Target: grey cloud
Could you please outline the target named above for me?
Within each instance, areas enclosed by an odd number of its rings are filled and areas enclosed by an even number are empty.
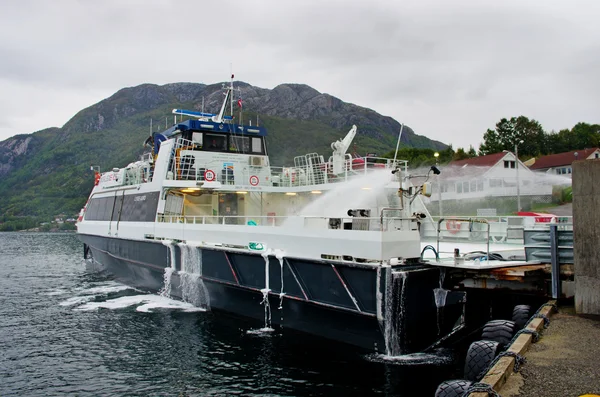
[[[9,81],[14,90],[0,92],[0,103],[9,102],[15,105],[0,111],[18,114],[28,99],[19,93],[19,86],[40,87],[38,102],[51,115],[59,102],[64,108],[81,109],[91,103],[72,103],[78,98],[91,98],[87,92],[114,92],[120,88],[147,82],[161,84],[179,81],[211,83],[226,80],[231,63],[237,78],[259,87],[272,88],[279,83],[302,83],[410,124],[418,133],[459,146],[478,145],[486,128],[492,127],[500,118],[523,114],[538,119],[548,130],[568,127],[575,121],[598,122],[590,104],[598,103],[600,82],[598,72],[600,27],[595,20],[600,13],[600,3],[592,1],[507,1],[377,0],[369,2],[355,0],[255,1],[238,2],[231,0],[212,2],[152,0],[135,2],[59,0],[55,2],[22,1],[0,3],[0,81]],[[63,117],[55,120],[39,120],[36,129],[67,122]]]

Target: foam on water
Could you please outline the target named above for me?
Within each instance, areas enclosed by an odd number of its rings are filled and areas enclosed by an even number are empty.
[[[90,295],[86,296],[77,296],[69,298],[64,301],[59,303],[60,306],[73,306],[85,303],[90,301],[96,298],[97,297],[93,295]]]
[[[379,354],[373,354],[366,356],[367,360],[374,362],[382,362],[408,366],[425,365],[449,365],[453,363],[453,359],[452,355],[449,351],[441,350],[433,353],[419,353],[405,354],[394,356]]]
[[[133,296],[126,296],[114,299],[110,299],[102,302],[88,302],[74,309],[78,311],[94,311],[102,308],[114,310],[127,308],[132,306],[136,306],[136,311],[141,312],[150,312],[155,309],[175,309],[187,312],[200,312],[206,310],[188,303],[174,300],[158,295],[135,295]]]
[[[136,290],[133,288],[122,284],[114,283],[110,283],[110,284],[98,286],[99,287],[94,287],[83,290],[82,293],[88,295],[93,295],[117,293],[122,291],[129,290]]]
[[[206,311],[202,307],[197,307],[190,303],[178,301],[165,296],[150,294],[130,294],[140,291],[125,285],[112,281],[104,283],[95,284],[86,288],[76,288],[73,292],[77,294],[59,303],[60,306],[73,306],[73,310],[78,311],[94,311],[102,308],[105,309],[116,310],[136,306],[136,311],[141,312],[150,312],[156,309],[170,309],[179,310],[187,312],[195,312]]]
[[[53,290],[42,293],[42,295],[49,296],[55,296],[68,294],[70,291],[63,289],[56,289],[54,290]]]
[[[78,295],[68,298],[58,304],[61,306],[73,306],[77,305],[107,296],[111,294],[116,294],[128,290],[135,291],[135,289],[125,285],[124,285],[112,281],[91,287],[85,288],[77,288],[73,291],[65,293],[75,292]]]
[[[268,335],[272,334],[274,331],[274,329],[269,327],[262,327],[264,328],[255,329],[251,329],[246,331],[246,334],[251,335],[265,336]]]

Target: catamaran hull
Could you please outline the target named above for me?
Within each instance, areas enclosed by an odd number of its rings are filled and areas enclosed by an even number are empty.
[[[171,297],[181,299],[184,294],[181,273],[190,249],[197,250],[195,260],[200,261],[202,270],[201,286],[195,293],[207,295],[198,300],[209,305],[210,310],[223,311],[257,320],[257,327],[269,325],[292,329],[353,345],[369,351],[385,353],[391,339],[399,341],[397,348],[403,353],[421,351],[449,332],[462,312],[462,302],[449,300],[441,318],[432,292],[439,284],[439,273],[437,269],[417,268],[400,272],[378,266],[324,261],[312,261],[295,258],[286,258],[230,250],[167,245],[157,241],[140,241],[80,234],[80,238],[84,244],[84,255],[92,261],[97,270],[106,271],[125,284],[138,288],[155,292],[165,288],[165,269],[174,266],[169,285]],[[265,313],[264,290],[269,289],[267,313]]]

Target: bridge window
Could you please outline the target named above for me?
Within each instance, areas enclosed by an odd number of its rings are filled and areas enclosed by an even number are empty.
[[[249,153],[250,149],[250,138],[245,136],[230,136],[230,151],[241,153]]]
[[[200,132],[194,132],[192,135],[192,140],[194,144],[199,144],[201,148],[202,147],[203,139],[203,134]]]
[[[203,132],[194,132],[192,137],[190,137],[193,142],[195,150],[200,150],[246,154],[265,154],[265,150],[263,142],[263,137],[255,137],[233,134],[223,134]]]
[[[227,151],[227,138],[225,135],[215,134],[210,134],[206,133],[205,136],[205,142],[204,149],[212,151]]]
[[[259,154],[263,154],[262,142],[262,138],[258,137],[253,137],[252,140],[252,153]]]

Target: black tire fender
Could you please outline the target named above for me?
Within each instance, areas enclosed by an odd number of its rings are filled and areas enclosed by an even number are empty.
[[[515,324],[517,330],[523,329],[528,322],[532,315],[531,311],[531,307],[528,305],[518,305],[513,308],[512,320]]]
[[[441,383],[436,390],[435,397],[459,397],[463,396],[464,392],[468,390],[472,383],[471,381],[463,380],[449,380]]]
[[[497,341],[502,347],[506,347],[513,337],[516,331],[516,327],[514,322],[507,320],[493,320],[486,323],[483,328],[481,340]]]
[[[491,363],[499,353],[501,349],[501,345],[496,341],[482,340],[471,343],[466,356],[464,370],[464,375],[465,379],[475,382],[479,381],[484,376],[486,371]]]

